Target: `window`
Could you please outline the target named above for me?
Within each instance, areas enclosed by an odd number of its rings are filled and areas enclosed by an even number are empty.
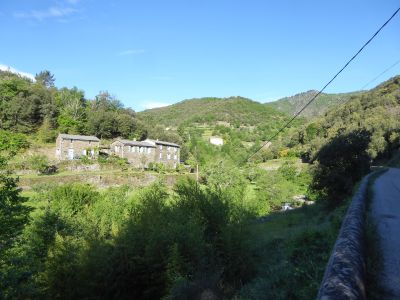
[[[135,150],[138,154],[139,150],[139,147],[137,146],[136,145]]]
[[[168,152],[167,157],[168,160],[171,159],[171,156]]]
[[[161,152],[159,156],[160,158],[161,160],[162,158],[162,154]]]
[[[83,150],[82,151],[82,155],[86,156],[87,154],[87,150],[85,149]]]
[[[152,153],[151,152],[151,148],[148,148],[148,154]]]
[[[163,149],[162,145],[160,145],[159,148],[161,151]]]
[[[128,146],[128,152],[132,152],[132,146]]]

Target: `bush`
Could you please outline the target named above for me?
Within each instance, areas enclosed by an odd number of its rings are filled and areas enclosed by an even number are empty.
[[[68,215],[73,215],[85,209],[89,208],[90,205],[100,197],[100,194],[91,186],[87,184],[79,184],[76,183],[72,184],[68,184],[56,187],[49,194],[49,200],[55,210]]]
[[[290,181],[294,181],[297,174],[297,170],[295,165],[294,163],[290,161],[286,161],[279,167],[278,171],[286,180]]]
[[[314,171],[311,188],[328,201],[329,205],[335,206],[343,201],[347,196],[351,194],[354,184],[364,176],[370,170],[370,158],[367,152],[368,145],[370,140],[370,136],[368,132],[364,131],[355,131],[350,133],[336,136],[330,142],[323,146],[317,154],[317,158],[318,164]]]
[[[50,168],[48,158],[44,155],[39,154],[35,154],[31,156],[30,156],[28,160],[31,168],[32,169],[36,171],[40,174],[44,174],[52,170],[52,168]]]

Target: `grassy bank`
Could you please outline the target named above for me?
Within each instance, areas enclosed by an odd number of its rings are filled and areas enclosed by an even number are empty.
[[[273,213],[262,223],[252,225],[251,229],[254,252],[258,254],[257,276],[250,282],[243,286],[236,299],[315,299],[329,257],[348,206],[349,200],[342,205],[329,213],[320,205],[307,206],[290,211]]]
[[[164,181],[169,186],[173,186],[179,179],[187,177],[194,177],[194,174],[188,174],[170,173],[162,174],[155,172],[108,170],[103,170],[101,171],[68,171],[57,173],[53,175],[46,175],[28,174],[19,176],[19,186],[23,188],[23,190],[28,190],[35,189],[35,187],[43,185],[57,185],[63,183],[87,183],[102,188],[114,186],[128,185],[136,187],[146,186],[160,179]]]

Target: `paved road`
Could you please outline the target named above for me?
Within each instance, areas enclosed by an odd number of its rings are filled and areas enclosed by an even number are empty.
[[[391,168],[376,180],[373,187],[374,191],[374,196],[371,205],[372,216],[376,224],[381,246],[383,258],[383,270],[381,276],[380,274],[382,286],[387,293],[383,299],[400,299],[400,169]]]

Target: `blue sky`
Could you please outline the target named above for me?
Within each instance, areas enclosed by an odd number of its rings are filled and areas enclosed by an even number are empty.
[[[99,91],[107,90],[128,106],[138,111],[151,107],[174,103],[189,98],[210,96],[224,97],[241,95],[261,102],[266,102],[312,89],[320,89],[400,5],[397,0],[358,0],[316,1],[216,0],[148,0],[144,1],[80,0],[0,0],[0,66],[9,66],[23,72],[34,74],[46,68],[55,74],[57,86],[77,87],[84,90],[87,98],[93,98]],[[360,56],[327,91],[332,92],[345,92],[359,89],[388,67],[400,59],[400,15],[398,15]],[[400,72],[399,64],[367,88]]]

